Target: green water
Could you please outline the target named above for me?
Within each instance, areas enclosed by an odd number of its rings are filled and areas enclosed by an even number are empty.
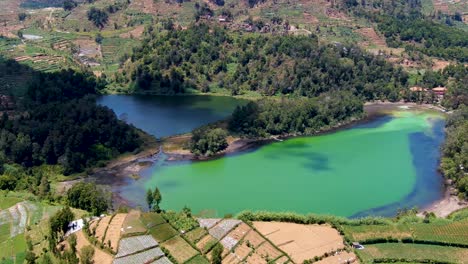
[[[421,205],[432,201],[441,195],[441,182],[436,170],[439,153],[438,149],[443,139],[443,120],[438,115],[405,111],[399,111],[391,117],[387,116],[363,125],[326,135],[296,138],[270,144],[248,152],[203,162],[184,162],[174,163],[166,162],[156,165],[148,171],[146,177],[123,190],[122,195],[135,203],[144,204],[144,188],[159,186],[163,196],[162,207],[166,209],[180,209],[186,205],[196,212],[208,210],[219,216],[244,210],[292,211],[302,213],[324,213],[345,216],[351,216],[376,208],[385,208],[376,214],[387,214],[403,206]]]

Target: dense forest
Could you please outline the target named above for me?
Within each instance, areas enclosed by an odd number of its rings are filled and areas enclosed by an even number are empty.
[[[443,157],[441,163],[441,169],[447,179],[452,180],[459,191],[460,198],[468,198],[468,143],[466,139],[468,138],[468,106],[463,105],[449,117],[446,124],[447,136],[446,141],[443,147]]]
[[[407,84],[408,75],[400,68],[395,67],[378,57],[367,54],[357,47],[338,44],[332,45],[319,45],[317,36],[276,36],[252,34],[231,33],[221,27],[210,27],[204,24],[190,26],[187,30],[165,30],[161,32],[149,29],[140,47],[134,49],[130,59],[125,64],[123,73],[116,76],[117,81],[131,83],[138,92],[149,92],[163,94],[183,93],[191,89],[195,89],[205,92],[218,88],[229,89],[234,96],[249,91],[257,91],[264,95],[289,94],[311,97],[315,97],[325,92],[346,90],[367,100],[382,99],[397,100],[401,91]]]
[[[361,100],[348,91],[340,91],[342,92],[325,93],[316,98],[282,98],[279,100],[271,98],[265,98],[256,102],[251,102],[245,106],[237,107],[232,116],[229,123],[229,130],[244,137],[262,138],[279,135],[310,135],[338,125],[353,119],[361,117],[363,113],[363,105]]]
[[[140,144],[140,139],[135,129],[120,121],[110,109],[97,105],[93,96],[100,87],[100,83],[89,73],[79,73],[69,70],[51,74],[47,73],[34,73],[23,96],[13,98],[16,104],[13,110],[1,112],[0,121],[0,163],[18,163],[25,167],[31,167],[46,164],[53,165],[58,164],[62,166],[65,174],[69,174],[82,171],[86,168],[96,165],[100,161],[105,161],[121,153],[136,150]],[[0,68],[6,67],[6,62],[0,60]]]

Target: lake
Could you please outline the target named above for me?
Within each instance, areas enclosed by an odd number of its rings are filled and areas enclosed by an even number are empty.
[[[370,215],[393,215],[400,208],[427,205],[443,196],[442,177],[437,171],[440,154],[439,149],[444,139],[444,118],[436,113],[412,111],[401,109],[389,115],[343,130],[325,135],[295,138],[263,146],[256,149],[230,155],[214,160],[199,162],[184,161],[168,162],[162,154],[154,166],[142,172],[141,179],[119,188],[120,195],[135,205],[145,206],[145,189],[156,186],[160,188],[163,197],[162,208],[167,209],[180,209],[188,205],[195,213],[204,212],[215,217],[247,210],[291,211],[301,213],[331,214],[350,217]],[[226,116],[226,105],[233,109],[238,102],[232,102],[226,98],[196,98],[196,103],[185,97],[160,99],[139,97],[134,98],[112,97],[112,101],[131,103],[117,110],[118,104],[110,104],[105,98],[100,102],[116,110],[117,114],[127,113],[127,121],[153,134],[160,136],[188,132],[191,128]],[[175,104],[172,112],[171,102]]]
[[[131,124],[158,138],[191,132],[193,129],[212,122],[222,120],[230,116],[236,106],[245,104],[249,101],[232,97],[218,96],[162,96],[140,95],[106,95],[97,99],[98,104],[106,106],[112,109],[119,118]]]

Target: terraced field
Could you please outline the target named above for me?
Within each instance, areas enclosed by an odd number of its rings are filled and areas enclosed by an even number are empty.
[[[5,261],[12,261],[12,263],[23,263],[26,247],[25,232],[27,226],[34,226],[43,219],[48,217],[57,211],[61,207],[46,205],[37,202],[25,201],[17,202],[22,199],[18,197],[5,197],[0,204],[3,210],[0,211],[0,259],[5,259]]]
[[[376,225],[356,226],[344,226],[345,233],[349,234],[354,241],[364,241],[372,239],[381,239],[392,238],[400,240],[406,238],[410,238],[416,240],[420,240],[447,243],[454,243],[468,245],[468,219],[460,221],[439,220],[439,222],[427,224],[423,223],[411,224]]]
[[[386,243],[382,244],[366,245],[364,250],[358,250],[358,253],[365,263],[371,263],[377,259],[405,259],[417,262],[425,260],[434,262],[431,263],[437,263],[437,261],[444,261],[454,263],[467,263],[468,255],[468,249],[464,248],[448,247],[432,245],[411,244],[391,243]]]

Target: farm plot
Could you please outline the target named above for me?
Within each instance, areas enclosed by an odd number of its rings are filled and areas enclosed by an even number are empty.
[[[383,258],[398,258],[396,259],[404,258],[416,261],[419,260],[428,260],[458,263],[465,263],[468,258],[468,249],[452,247],[448,247],[432,245],[411,244],[391,243],[366,245],[366,248],[357,252],[362,258],[364,263],[371,263],[374,259]]]
[[[105,232],[108,226],[111,219],[111,216],[106,216],[100,220],[97,224],[96,231],[96,235],[95,233],[96,238],[101,239],[103,239],[105,235]]]
[[[351,252],[342,251],[334,255],[324,258],[321,260],[316,263],[323,264],[327,264],[346,263],[354,263],[356,260],[356,256]]]
[[[200,254],[195,249],[182,238],[179,236],[177,236],[163,243],[162,246],[171,252],[171,254],[179,263],[183,263],[198,254]]]
[[[151,263],[152,264],[172,264],[172,263],[167,257],[163,257]]]
[[[93,257],[94,263],[107,264],[111,264],[113,259],[111,255],[105,252],[98,248],[93,246],[95,251],[94,258]],[[77,237],[77,248],[79,251],[85,246],[91,245],[90,243],[84,235],[82,230],[79,231],[75,233]]]
[[[210,264],[210,263],[207,259],[200,255],[197,255],[197,256],[193,258],[186,262],[186,264]]]
[[[124,238],[120,240],[118,252],[116,256],[114,257],[118,258],[122,257],[150,248],[158,246],[157,242],[152,236],[148,235],[143,235],[145,236],[138,236],[126,238]]]
[[[122,229],[121,231],[123,236],[127,236],[135,234],[141,234],[145,232],[147,230],[144,225],[141,221],[140,219],[141,215],[141,211],[135,210],[131,210],[127,215],[122,225]]]
[[[223,246],[223,247],[229,251],[234,247],[252,230],[247,224],[243,223],[239,225],[233,230],[224,237],[220,242]]]
[[[136,264],[147,263],[157,259],[164,256],[164,254],[161,249],[158,247],[143,252],[128,256],[120,258],[116,258],[113,262],[115,264]],[[101,262],[97,262],[95,263],[99,263]]]
[[[114,250],[116,250],[119,242],[122,226],[127,214],[123,213],[119,213],[114,216],[111,221],[107,229],[105,239],[105,243],[111,242],[109,244],[109,246]]]
[[[275,259],[284,254],[280,251],[270,243],[268,242],[266,242],[262,244],[255,250],[257,254],[259,254],[261,257],[266,259],[268,261],[267,262],[273,259]]]
[[[163,217],[159,214],[155,213],[142,213],[140,218],[142,222],[147,228],[151,228],[158,225],[166,223],[166,222]]]
[[[266,241],[261,235],[254,231],[250,232],[245,236],[244,241],[247,241],[253,248],[257,248],[258,247],[263,243]]]
[[[270,239],[273,243],[288,254],[294,262],[301,263],[305,260],[312,259],[316,256],[321,256],[326,253],[344,248],[343,240],[338,231],[327,225],[304,225],[291,223],[269,222],[254,222],[255,228],[266,237]]]
[[[390,237],[395,239],[412,238],[418,240],[422,240],[438,242],[463,244],[468,245],[468,220],[456,221],[445,220],[446,221],[427,224],[423,223],[411,224],[377,225],[351,226],[343,226],[345,233],[351,236],[352,239],[360,242],[370,239],[378,239],[382,238],[384,239]]]
[[[211,247],[215,245],[217,241],[215,238],[208,234],[199,241],[196,245],[197,248],[203,253],[204,253],[208,252],[211,248]]]
[[[199,223],[200,227],[209,229],[214,226],[222,220],[222,219],[213,218],[205,219],[200,218],[198,219],[197,219]]]
[[[238,225],[242,223],[240,220],[229,219],[225,219],[219,223],[215,226],[209,229],[209,234],[219,240],[223,238],[226,235],[234,228]]]
[[[157,241],[161,243],[179,234],[178,233],[175,229],[172,228],[170,224],[166,223],[154,227],[150,229],[150,233]]]
[[[184,235],[185,238],[190,241],[190,242],[195,244],[197,242],[203,237],[207,234],[207,233],[206,229],[199,227],[185,234]]]

